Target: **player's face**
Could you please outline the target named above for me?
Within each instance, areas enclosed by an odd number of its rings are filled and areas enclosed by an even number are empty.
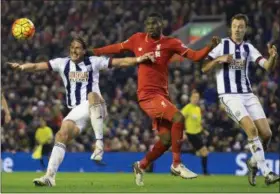
[[[40,120],[40,124],[42,127],[46,126],[46,124],[45,120],[41,118]]]
[[[71,42],[70,49],[70,57],[72,61],[77,62],[83,59],[84,56],[86,52],[85,49],[84,49],[82,44],[78,41],[75,40]]]
[[[244,37],[247,29],[245,21],[241,19],[241,20],[234,19],[232,22],[231,26],[231,30],[232,38],[235,39],[239,40],[243,40]]]
[[[148,17],[145,22],[145,29],[148,34],[152,37],[156,37],[155,38],[160,36],[161,35],[162,25],[162,24],[158,18],[154,17]]]
[[[191,103],[194,104],[198,104],[200,97],[201,96],[197,93],[193,93],[195,94],[192,94],[191,99]]]

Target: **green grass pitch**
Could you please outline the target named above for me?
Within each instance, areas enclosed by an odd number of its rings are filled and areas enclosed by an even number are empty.
[[[168,192],[172,193],[179,192],[212,192],[214,193],[218,192],[222,193],[231,192],[251,192],[255,193],[259,192],[266,193],[279,193],[279,182],[273,185],[267,186],[264,183],[264,177],[258,177],[257,182],[257,186],[253,187],[248,184],[246,176],[220,176],[216,175],[206,176],[200,176],[196,179],[188,180],[172,176],[169,174],[154,174],[146,173],[144,178],[145,182],[145,186],[141,187],[136,186],[134,182],[134,177],[132,173],[58,173],[55,187],[35,187],[32,182],[33,179],[39,177],[44,174],[40,173],[22,172],[23,173],[16,172],[18,173],[1,173],[1,179],[2,193],[7,192],[43,193],[46,192],[71,192],[80,193],[113,192],[117,192],[121,193],[126,192],[161,192],[159,193]]]

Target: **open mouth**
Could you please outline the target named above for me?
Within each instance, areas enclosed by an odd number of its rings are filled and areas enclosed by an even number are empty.
[[[72,53],[71,55],[73,58],[77,58],[79,56],[76,54]]]

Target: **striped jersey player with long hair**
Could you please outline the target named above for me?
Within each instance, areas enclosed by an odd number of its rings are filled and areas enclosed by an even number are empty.
[[[86,126],[87,122],[90,120],[97,140],[96,145],[96,156],[100,160],[103,154],[103,122],[106,115],[106,106],[99,89],[99,71],[113,67],[125,67],[134,65],[146,61],[153,60],[153,53],[144,53],[140,56],[136,57],[116,58],[89,56],[88,57],[86,44],[80,36],[72,40],[70,47],[69,57],[65,57],[52,59],[47,62],[18,64],[19,63],[9,63],[13,69],[28,72],[44,71],[51,70],[59,73],[63,81],[66,92],[66,100],[68,108],[72,110],[69,113],[64,119],[60,129],[55,136],[55,143],[50,157],[46,174],[42,177],[34,179],[33,183],[37,186],[56,186],[55,177],[59,167],[63,160],[65,155],[66,146],[73,138],[77,137]]]

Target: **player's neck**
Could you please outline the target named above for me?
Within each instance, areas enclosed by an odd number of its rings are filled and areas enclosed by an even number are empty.
[[[243,39],[238,39],[234,37],[231,36],[230,39],[236,44],[241,44],[243,41]]]
[[[162,38],[162,34],[160,34],[157,36],[153,36],[153,37],[148,34],[147,35],[148,39],[152,40],[150,41],[155,41],[155,42],[160,40]]]
[[[148,37],[154,40],[159,40],[161,38],[161,34],[157,36],[150,36]]]
[[[74,61],[72,60],[76,65],[82,62],[83,60],[84,62],[84,58],[82,58]]]

